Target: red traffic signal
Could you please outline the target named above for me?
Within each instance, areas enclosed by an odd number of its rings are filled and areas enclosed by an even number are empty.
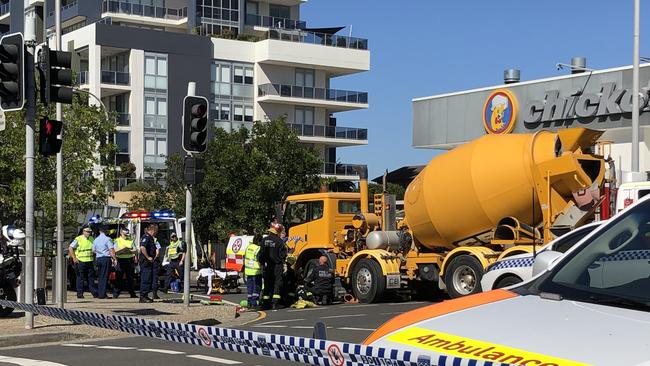
[[[60,152],[63,140],[58,137],[61,133],[63,124],[61,121],[53,120],[47,118],[43,118],[40,120],[39,139],[39,148],[41,155],[46,156],[55,155]]]
[[[184,98],[183,113],[183,147],[185,151],[192,153],[201,153],[207,151],[208,125],[208,101],[205,97],[193,96],[187,96]]]

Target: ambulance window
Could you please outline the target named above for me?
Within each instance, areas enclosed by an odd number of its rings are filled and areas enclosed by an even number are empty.
[[[360,210],[360,201],[339,201],[338,204],[338,210],[339,214],[355,214],[359,212]]]

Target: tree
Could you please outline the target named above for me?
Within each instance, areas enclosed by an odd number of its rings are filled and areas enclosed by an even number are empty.
[[[393,194],[396,196],[396,200],[404,200],[405,188],[400,185],[393,183],[387,183],[386,189],[389,194]],[[369,201],[373,203],[373,195],[379,193],[383,193],[383,187],[381,184],[377,184],[371,181],[368,186],[369,190]]]
[[[73,105],[63,105],[63,133],[64,225],[76,225],[79,212],[84,212],[93,207],[105,205],[114,177],[114,168],[111,162],[116,150],[114,145],[109,139],[115,128],[115,121],[111,118],[107,119],[104,111],[97,107],[88,105],[88,99],[75,93]],[[6,129],[0,132],[0,221],[4,224],[9,222],[24,226],[25,202],[25,115],[24,111],[6,113]],[[42,157],[38,152],[38,120],[35,133],[35,210],[43,212],[43,219],[39,224],[53,228],[56,224],[56,157]],[[39,105],[37,116],[54,115]]]
[[[196,219],[195,229],[202,238],[224,238],[231,231],[245,230],[249,233],[260,232],[266,228],[275,213],[275,204],[281,201],[291,194],[317,191],[321,183],[320,174],[322,162],[314,151],[302,144],[283,118],[268,122],[255,122],[251,131],[242,128],[229,133],[221,129],[215,130],[215,138],[209,143],[207,152],[203,156],[206,162],[206,173],[204,182],[194,190],[194,208],[193,215]]]
[[[183,160],[180,155],[175,154],[167,157],[165,171],[150,171],[153,179],[135,182],[131,190],[139,191],[131,200],[128,207],[133,210],[138,209],[153,211],[164,209],[169,209],[174,211],[178,217],[185,215],[185,186],[183,174]]]

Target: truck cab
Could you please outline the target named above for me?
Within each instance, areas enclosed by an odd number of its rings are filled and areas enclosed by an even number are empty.
[[[321,255],[334,249],[334,239],[335,233],[346,228],[350,225],[355,214],[361,211],[361,195],[357,193],[341,193],[327,192],[289,196],[284,205],[284,214],[282,222],[287,234],[289,251],[294,253],[297,258],[297,268],[304,268],[310,260],[316,259]]]

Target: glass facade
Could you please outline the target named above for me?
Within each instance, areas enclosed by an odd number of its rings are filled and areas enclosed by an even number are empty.
[[[200,24],[199,33],[203,35],[229,35],[235,38],[239,33],[239,0],[196,0],[197,18],[197,24]]]
[[[155,169],[164,169],[167,153],[168,118],[167,97],[167,73],[168,69],[167,62],[167,55],[147,52],[145,54],[144,111],[144,164],[145,168]]]
[[[253,121],[254,77],[254,68],[252,64],[236,63],[219,60],[214,60],[211,66],[211,108],[210,115],[215,127],[219,127],[229,131],[234,128],[236,129],[244,126],[249,127]]]

